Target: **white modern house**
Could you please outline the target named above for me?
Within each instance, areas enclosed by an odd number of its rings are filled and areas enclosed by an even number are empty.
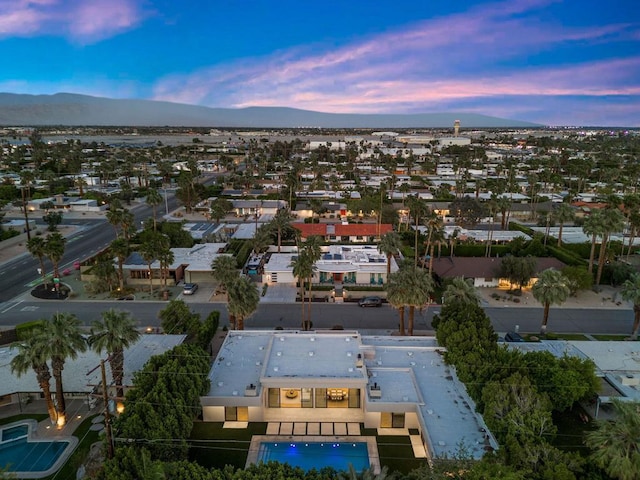
[[[293,423],[296,430],[309,432],[308,425],[320,425],[321,432],[325,425],[344,422],[385,430],[390,434],[416,428],[427,456],[454,455],[463,444],[474,458],[479,458],[487,451],[498,447],[455,372],[442,360],[442,350],[431,337],[361,336],[358,332],[339,331],[312,332],[290,331],[230,331],[227,336],[209,373],[211,384],[209,393],[201,398],[204,422],[246,422]]]

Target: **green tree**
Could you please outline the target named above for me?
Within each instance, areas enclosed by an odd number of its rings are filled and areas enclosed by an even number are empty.
[[[419,226],[422,220],[430,211],[425,201],[415,196],[411,196],[407,198],[407,206],[414,224],[414,256],[415,254],[414,265],[418,265],[419,252],[418,251]]]
[[[52,371],[56,386],[57,428],[62,428],[66,423],[66,405],[64,393],[62,373],[67,359],[75,360],[80,352],[84,352],[88,346],[81,332],[81,322],[74,314],[60,313],[55,315],[48,321],[43,323],[43,329],[38,333],[36,342],[42,350],[43,356],[51,360]]]
[[[48,235],[45,241],[44,248],[45,246],[45,254],[52,263],[54,272],[54,278],[60,278],[58,266],[64,255],[65,250],[66,238],[56,231]]]
[[[292,258],[290,265],[293,274],[297,279],[300,291],[299,295],[301,303],[301,324],[303,329],[307,331],[310,327],[310,321],[306,321],[305,304],[305,299],[306,295],[305,282],[312,277],[314,270],[314,263],[311,259],[310,255],[303,250],[301,250],[297,256]]]
[[[602,212],[602,238],[598,260],[598,268],[595,281],[595,285],[600,285],[600,282],[605,262],[606,254],[606,250],[609,240],[611,234],[622,230],[624,226],[624,215],[616,208],[605,208]]]
[[[45,240],[41,237],[33,237],[26,242],[27,249],[31,255],[39,260],[40,266],[40,272],[42,277],[42,281],[46,289],[47,285],[46,276],[46,272],[44,264],[44,259],[46,256],[46,244]]]
[[[190,311],[189,306],[182,300],[171,300],[164,309],[159,312],[158,316],[161,321],[161,327],[166,334],[186,334],[190,337],[199,331],[200,325],[199,315]]]
[[[522,288],[529,283],[536,270],[536,259],[530,256],[524,257],[516,257],[512,255],[503,257],[500,267],[502,276],[508,279],[512,285],[515,284],[521,293]]]
[[[484,206],[477,200],[468,196],[463,196],[465,197],[457,198],[451,202],[449,209],[457,224],[467,228],[477,225],[486,214]]]
[[[413,335],[414,320],[416,308],[422,309],[429,301],[430,297],[434,290],[434,283],[427,271],[403,262],[398,271],[390,275],[387,287],[387,299],[393,306],[399,310],[400,316],[400,335],[404,335],[404,314],[405,308],[408,308],[408,317],[407,334]]]
[[[88,341],[89,346],[100,355],[103,351],[108,354],[111,367],[113,384],[116,386],[118,399],[124,398],[123,380],[124,374],[124,350],[135,344],[139,340],[140,334],[136,328],[136,323],[129,313],[112,309],[102,312],[102,319],[93,323]]]
[[[614,398],[613,403],[615,418],[611,420],[597,420],[597,429],[586,433],[586,445],[592,450],[591,459],[612,477],[621,480],[640,480],[640,404],[636,402],[624,402]]]
[[[239,277],[239,272],[236,265],[236,259],[229,255],[219,255],[212,261],[211,268],[213,277],[218,283],[218,287],[228,291],[229,284]],[[227,302],[228,300],[228,294],[227,296]]]
[[[592,273],[593,269],[597,239],[597,237],[602,237],[604,230],[603,214],[601,210],[593,210],[590,214],[584,221],[583,226],[583,232],[587,235],[591,237],[591,246],[589,260],[588,272]]]
[[[118,266],[118,277],[120,289],[121,291],[124,290],[124,273],[123,266],[124,262],[128,256],[130,251],[129,243],[123,238],[116,238],[111,242],[110,247],[111,253],[116,257]]]
[[[57,414],[50,390],[50,381],[51,375],[49,367],[47,363],[47,358],[38,342],[37,332],[36,330],[35,335],[31,335],[21,342],[14,345],[18,352],[11,361],[11,370],[19,377],[31,369],[35,372],[38,384],[43,393],[51,423],[54,425],[57,419]]]
[[[567,279],[567,286],[569,287],[571,296],[575,296],[579,291],[591,289],[593,282],[593,277],[584,266],[566,266],[561,270],[563,274]]]
[[[229,200],[222,198],[217,198],[211,202],[209,211],[210,217],[216,221],[216,223],[220,223],[220,220],[233,210],[233,204]]]
[[[567,279],[560,271],[550,268],[540,273],[536,282],[532,288],[532,293],[535,299],[544,305],[543,318],[541,326],[541,334],[546,334],[547,325],[550,305],[555,304],[560,305],[566,301],[570,293]]]
[[[229,286],[228,293],[229,302],[227,306],[230,316],[232,315],[236,320],[236,330],[244,330],[244,320],[251,316],[257,310],[260,298],[259,293],[254,282],[249,277],[241,277],[232,282]]]
[[[443,304],[446,305],[453,303],[469,304],[480,305],[480,297],[477,291],[473,285],[473,281],[470,279],[466,279],[462,277],[455,277],[446,288],[443,294]]]
[[[380,240],[377,247],[379,252],[385,255],[387,259],[387,279],[389,278],[391,267],[391,260],[394,255],[398,252],[401,246],[401,240],[399,235],[395,232],[390,232],[383,235]]]
[[[638,335],[638,331],[640,327],[640,274],[636,273],[622,285],[621,295],[624,300],[629,301],[633,304],[634,320],[630,339],[636,340]]]
[[[57,231],[57,227],[61,224],[63,216],[61,212],[55,211],[48,211],[42,218],[44,222],[48,224],[48,231],[53,232]]]
[[[553,219],[559,224],[558,239],[558,247],[562,246],[562,236],[564,224],[571,221],[575,220],[575,211],[569,204],[565,203],[561,203],[553,210],[552,215]]]
[[[278,254],[281,250],[282,235],[285,230],[290,227],[290,223],[293,221],[294,217],[288,209],[279,209],[269,224],[270,228],[276,232],[277,238],[277,242]]]
[[[162,203],[163,199],[158,190],[154,188],[150,188],[147,193],[146,199],[146,203],[152,206],[153,214],[153,228],[155,232],[157,229],[157,206]]]

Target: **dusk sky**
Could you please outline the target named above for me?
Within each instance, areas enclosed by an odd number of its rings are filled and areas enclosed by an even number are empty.
[[[637,0],[508,0],[503,2],[435,0],[242,0],[0,0],[0,92],[44,94],[68,92],[115,98],[153,99],[215,107],[282,106],[337,113],[406,113],[471,112],[550,125],[640,127],[640,5]]]

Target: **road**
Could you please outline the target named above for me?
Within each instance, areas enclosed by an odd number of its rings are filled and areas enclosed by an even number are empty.
[[[112,308],[130,311],[141,327],[159,327],[158,312],[166,306],[166,302],[90,301],[48,301],[34,300],[26,294],[21,298],[4,304],[0,314],[0,326],[10,326],[41,318],[49,318],[59,312],[73,313],[87,326],[99,318],[102,311]],[[631,332],[633,317],[633,310],[551,308],[549,320],[549,331],[560,333],[581,332],[591,334],[627,334]],[[317,303],[312,306],[312,319],[314,328],[328,329],[338,324],[348,329],[367,330],[396,331],[398,323],[398,313],[388,305],[377,308],[360,308],[355,304],[333,304]],[[506,332],[518,326],[521,332],[538,332],[542,317],[542,308],[511,307],[490,307],[485,310],[497,332]],[[300,328],[300,305],[263,303],[252,317],[245,321],[246,328]],[[213,310],[221,311],[221,325],[229,325],[225,303],[189,303],[191,310],[204,318]],[[415,331],[432,331],[431,320],[440,307],[432,307],[423,313],[415,312]]]
[[[60,271],[71,267],[75,261],[82,261],[107,247],[115,238],[115,232],[112,226],[104,219],[90,220],[77,219],[65,221],[65,224],[81,226],[79,231],[68,238],[65,248],[65,253],[59,267]],[[0,279],[0,311],[4,310],[2,302],[7,302],[30,289],[38,282],[39,278],[37,271],[40,263],[28,253],[2,265]],[[152,216],[152,207],[144,204],[131,209],[135,217],[136,224]],[[167,197],[168,209],[172,210],[177,208],[177,199],[170,193]],[[48,260],[45,265],[50,268]]]

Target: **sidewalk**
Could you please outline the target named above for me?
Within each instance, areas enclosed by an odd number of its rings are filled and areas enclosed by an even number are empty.
[[[599,287],[601,291],[597,293],[590,290],[586,291],[581,291],[574,297],[569,297],[565,302],[560,305],[553,305],[552,309],[563,308],[591,308],[604,309],[627,310],[633,308],[633,304],[629,302],[622,300],[620,290],[622,289],[604,285]],[[544,306],[534,298],[530,289],[524,289],[520,297],[508,294],[506,289],[500,288],[494,288],[482,287],[477,289],[483,301],[482,306],[487,307],[506,307],[541,308]]]

